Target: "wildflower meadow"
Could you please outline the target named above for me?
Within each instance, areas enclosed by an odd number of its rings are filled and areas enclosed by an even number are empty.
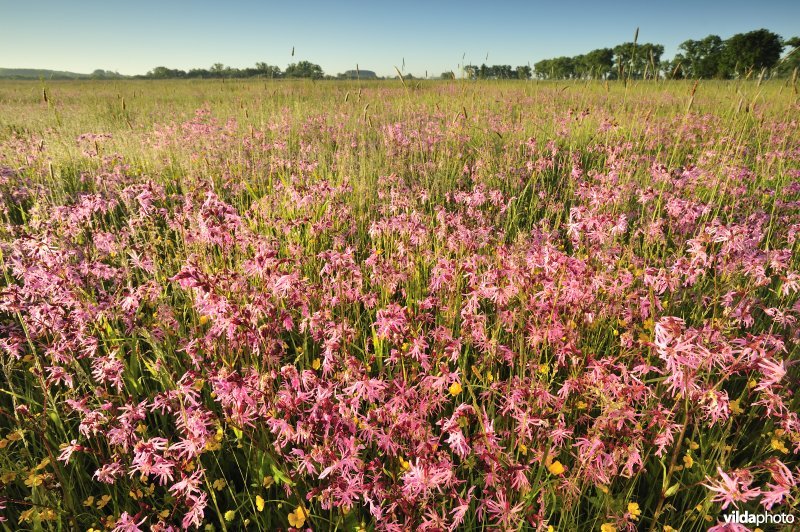
[[[219,80],[0,82],[0,528],[7,530],[140,530],[541,531],[745,531],[757,525],[725,522],[727,513],[800,516],[800,400],[797,395],[800,328],[800,107],[796,80],[678,81],[282,81]],[[769,525],[762,530],[792,530],[792,524]]]

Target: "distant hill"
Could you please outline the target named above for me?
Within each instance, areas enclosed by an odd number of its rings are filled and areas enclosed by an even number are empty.
[[[370,70],[349,70],[344,73],[339,75],[340,78],[349,79],[378,79],[378,78],[375,72]]]
[[[63,71],[59,71],[44,69],[8,68],[0,68],[0,79],[19,79],[21,80],[30,79],[73,80],[78,79],[122,79],[128,77],[117,73],[99,69],[90,74],[86,74]]]

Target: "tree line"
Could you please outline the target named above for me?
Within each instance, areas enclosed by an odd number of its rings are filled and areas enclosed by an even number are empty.
[[[759,30],[736,34],[726,39],[714,34],[698,40],[687,40],[680,44],[679,51],[672,60],[663,60],[664,46],[660,44],[637,42],[638,32],[633,42],[622,43],[612,48],[601,48],[572,57],[564,56],[541,60],[533,65],[516,66],[504,65],[467,65],[463,67],[463,75],[469,79],[529,79],[534,76],[539,79],[607,79],[732,79],[767,73],[775,77],[795,76],[800,64],[800,36],[786,39],[766,29]],[[349,79],[353,77],[349,72],[334,76],[326,75],[320,65],[305,60],[289,64],[285,69],[259,61],[253,68],[235,68],[217,62],[209,68],[184,70],[158,66],[143,75],[131,76],[140,79],[241,78],[266,78]],[[46,71],[0,69],[0,78],[29,78],[31,72],[46,72],[51,79],[119,79],[128,77],[114,72],[98,70],[89,75]],[[440,74],[440,79],[456,79],[456,73],[449,71]],[[404,79],[416,79],[409,74],[404,74]]]
[[[276,79],[285,78],[298,78],[321,79],[326,77],[320,65],[307,61],[301,61],[289,64],[283,71],[280,67],[262,62],[257,62],[254,68],[235,68],[219,63],[215,63],[209,69],[197,68],[188,70],[172,69],[162,66],[158,66],[141,76],[135,76],[136,78],[151,79],[232,78],[249,78],[256,77]]]
[[[711,35],[699,40],[685,40],[679,47],[679,51],[672,60],[661,60],[665,46],[658,44],[630,42],[624,43],[612,48],[603,48],[573,57],[564,56],[540,61],[534,64],[535,74],[538,79],[653,79],[661,77],[671,79],[728,79],[759,75],[763,72],[779,77],[791,75],[800,65],[800,37],[785,39],[765,28],[749,32],[736,34],[724,40],[717,35]],[[782,58],[781,53],[788,48],[788,54]]]
[[[473,65],[465,65],[464,70],[465,76],[470,79],[530,79],[532,75],[532,68],[529,66],[518,66],[514,69],[509,65],[495,65],[489,66],[483,64],[479,66]],[[451,77],[444,75],[452,73],[443,73],[441,77],[446,78]]]

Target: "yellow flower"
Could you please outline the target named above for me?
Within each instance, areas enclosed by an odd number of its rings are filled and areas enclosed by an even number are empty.
[[[265,488],[269,488],[274,482],[274,478],[271,476],[265,476],[262,481],[262,486]]]
[[[319,358],[315,358],[312,362],[312,369],[316,371],[317,370],[319,370],[321,366],[321,362]]]
[[[31,472],[29,476],[24,481],[25,485],[29,487],[33,487],[40,486],[43,482],[43,475],[41,475]]]
[[[560,475],[564,473],[565,472],[565,468],[560,461],[557,460],[548,466],[548,469],[552,475]]]
[[[576,403],[576,407],[580,410],[586,409],[588,406],[588,405],[585,401],[581,400],[580,400]]]
[[[615,526],[611,523],[603,523],[601,526],[600,531],[603,532],[617,532],[617,530]]]
[[[256,508],[258,512],[262,512],[264,510],[265,504],[265,500],[260,495],[256,495]]]
[[[15,480],[17,476],[16,472],[10,471],[3,473],[0,477],[0,483],[5,484],[7,484],[14,481]]]
[[[96,507],[99,509],[103,509],[109,503],[111,499],[111,495],[103,495],[96,503]]]
[[[609,492],[609,487],[601,484],[597,486],[599,490],[605,494],[608,494]]]
[[[691,441],[690,443],[689,441],[689,447],[691,450],[695,450],[699,449],[700,445],[695,442]]]
[[[629,502],[627,508],[629,514],[630,512],[632,520],[637,520],[642,513],[638,503],[634,502]]]
[[[212,485],[213,487],[216,491],[220,491],[225,488],[226,484],[226,483],[225,479],[218,479],[214,481]]]
[[[404,471],[409,469],[411,464],[402,457],[399,457],[399,462],[401,467]]]
[[[729,406],[731,411],[734,415],[738,415],[743,413],[745,411],[741,408],[740,403],[740,402],[737,398],[737,400],[733,400],[729,402]]]
[[[663,529],[663,532],[678,532],[677,529],[674,528],[668,525],[665,525]]]
[[[782,453],[786,454],[789,452],[783,441],[777,438],[773,437],[771,440],[771,446],[773,450],[776,450]]]
[[[233,510],[229,510],[225,512],[224,517],[225,521],[230,522],[232,522],[235,518],[236,512]]]
[[[456,382],[452,383],[449,388],[449,392],[452,396],[456,396],[459,394],[463,391],[463,389],[460,383]]]
[[[9,441],[18,441],[22,439],[24,435],[24,431],[23,430],[19,430],[9,434],[6,438]]]
[[[30,520],[35,517],[36,513],[35,512],[35,508],[31,508],[29,509],[24,511],[20,513],[19,520],[20,525],[21,523],[26,522]]]
[[[288,519],[290,526],[297,528],[300,528],[304,525],[306,517],[306,511],[301,507],[297,507],[295,511],[289,514]]]
[[[553,526],[552,525],[548,525],[547,532],[555,532],[555,530]]]
[[[521,443],[519,444],[518,445],[518,449],[521,455],[527,455],[528,450],[527,446]]]
[[[161,519],[166,519],[170,514],[170,510],[166,509],[164,510],[163,510],[158,514]]]
[[[210,318],[206,315],[202,315],[201,317],[200,315],[199,321],[200,325],[205,325],[208,323],[209,319]]]
[[[89,507],[93,505],[94,503],[94,496],[89,495],[83,502],[83,505],[87,507]]]
[[[693,467],[694,461],[692,457],[691,457],[688,453],[683,456],[683,461],[686,469],[689,469]]]

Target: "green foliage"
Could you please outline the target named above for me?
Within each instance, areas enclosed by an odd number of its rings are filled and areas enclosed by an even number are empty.
[[[470,79],[529,79],[531,74],[531,69],[527,66],[518,66],[515,70],[509,65],[495,65],[489,66],[483,63],[481,66],[469,65],[464,67],[465,76]]]
[[[288,78],[301,78],[320,79],[324,77],[324,73],[322,69],[319,65],[306,61],[299,61],[301,62],[289,64],[286,69],[284,75]]]
[[[633,42],[629,42],[614,47],[615,68],[620,78],[628,78],[641,79],[647,77],[654,77],[659,70],[661,56],[664,51],[664,46],[659,44],[646,43],[640,44]]]
[[[678,47],[683,53],[675,57],[681,62],[684,76],[699,79],[722,78],[727,77],[722,60],[726,45],[718,35],[710,35],[701,40],[686,40]]]
[[[780,36],[765,29],[758,30],[734,35],[725,41],[725,48],[723,56],[724,67],[735,76],[744,76],[751,72],[759,72],[763,69],[772,69],[779,61],[783,46]]]
[[[793,37],[783,41],[784,46],[789,48],[787,54],[779,61],[774,70],[774,75],[781,77],[788,77],[795,76],[795,72],[800,71],[800,37]]]

